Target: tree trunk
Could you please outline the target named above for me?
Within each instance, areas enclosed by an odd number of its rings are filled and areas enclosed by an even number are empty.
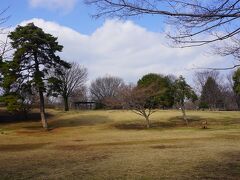
[[[48,124],[45,116],[45,112],[44,99],[43,93],[41,89],[42,88],[39,88],[39,92],[40,104],[40,110],[41,120],[43,128],[47,130],[48,128]]]
[[[64,101],[64,107],[65,111],[69,111],[68,97],[66,96],[63,97]]]
[[[185,120],[187,127],[189,125],[188,122],[186,114],[185,107],[183,105],[181,108],[183,115],[183,119]]]
[[[150,121],[148,116],[145,116],[146,121],[147,125],[147,128],[150,128]]]

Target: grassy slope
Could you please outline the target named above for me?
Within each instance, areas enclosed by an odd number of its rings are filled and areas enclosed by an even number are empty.
[[[125,111],[85,111],[77,112],[75,111],[66,113],[49,109],[49,113],[54,115],[50,117],[50,124],[54,129],[49,132],[42,131],[39,122],[27,122],[0,124],[0,179],[16,178],[21,179],[31,178],[38,179],[78,179],[82,178],[87,179],[132,179],[216,179],[240,179],[240,112],[188,112],[191,122],[190,126],[188,129],[181,120],[179,111],[159,111],[152,116],[152,128],[148,130],[145,129],[144,120],[131,112]],[[200,121],[206,119],[209,121],[209,129],[205,130],[200,128]]]

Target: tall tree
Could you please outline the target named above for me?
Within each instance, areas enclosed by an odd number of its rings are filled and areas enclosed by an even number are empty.
[[[219,86],[215,80],[211,77],[209,77],[206,82],[204,86],[203,87],[200,99],[200,107],[205,108],[210,108],[212,110],[222,107],[222,103],[221,94],[222,94]]]
[[[181,76],[176,80],[175,79],[174,86],[174,101],[176,105],[180,106],[181,110],[183,114],[183,118],[186,122],[187,126],[188,124],[188,120],[186,114],[185,102],[186,100],[190,100],[194,102],[195,101],[197,100],[197,96],[191,87],[186,83],[185,79]]]
[[[162,17],[167,17],[166,21],[168,25],[172,25],[171,32],[167,33],[169,37],[173,39],[175,43],[179,44],[182,47],[199,46],[211,43],[216,43],[217,48],[217,52],[223,55],[232,55],[239,60],[240,56],[240,40],[239,36],[240,30],[239,24],[240,14],[240,0],[221,0],[215,1],[193,0],[183,1],[185,0],[85,0],[86,3],[90,5],[94,5],[96,10],[95,17],[106,16],[125,18],[134,16],[151,15]],[[223,42],[219,48],[219,41]],[[240,64],[235,65],[239,66]]]
[[[232,77],[233,83],[233,90],[235,94],[236,98],[236,101],[238,105],[238,110],[240,106],[240,69],[237,69],[234,73]]]
[[[4,8],[6,9],[0,10],[0,94],[1,96],[4,92],[4,91],[2,87],[2,83],[5,69],[7,69],[6,65],[7,55],[5,54],[11,50],[11,46],[10,45],[7,36],[6,38],[7,31],[6,33],[4,25],[7,20],[8,20],[10,16],[6,15],[8,8]]]
[[[12,40],[11,45],[15,50],[13,59],[11,63],[11,67],[10,69],[16,72],[15,76],[17,81],[21,84],[26,84],[30,87],[34,87],[38,92],[40,102],[39,106],[40,110],[42,124],[45,129],[48,129],[48,124],[45,115],[44,97],[44,93],[46,89],[46,83],[48,72],[54,70],[58,74],[62,74],[61,70],[63,67],[70,68],[70,64],[62,60],[56,53],[62,51],[63,46],[59,45],[56,37],[54,37],[50,34],[46,33],[40,28],[36,26],[32,23],[30,23],[25,26],[18,26],[14,31],[10,33],[9,38]]]
[[[219,84],[221,79],[223,78],[221,76],[220,78],[220,73],[219,71],[207,70],[200,70],[202,71],[197,71],[195,72],[193,77],[195,85],[196,92],[200,95],[202,91],[203,87],[205,84],[208,78],[211,77],[213,79]]]
[[[55,76],[50,78],[49,80],[50,86],[50,91],[55,92],[61,95],[63,99],[64,103],[64,107],[65,111],[69,111],[69,97],[73,96],[77,89],[78,90],[79,90],[83,88],[85,83],[86,83],[87,77],[87,69],[81,66],[76,63],[71,63],[71,68],[69,69],[67,68],[63,69],[61,74],[55,74]]]

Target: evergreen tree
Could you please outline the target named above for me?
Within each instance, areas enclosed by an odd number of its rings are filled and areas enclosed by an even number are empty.
[[[173,92],[172,87],[172,83],[170,79],[170,78],[158,74],[150,73],[146,75],[145,75],[138,81],[137,86],[140,88],[146,88],[150,86],[152,87],[155,92],[155,95],[149,99],[151,101],[151,105],[154,101],[155,107],[159,107],[160,106],[164,108],[168,108],[173,106],[174,102]]]
[[[222,102],[221,101],[221,91],[219,86],[215,80],[211,77],[208,77],[208,78],[202,89],[202,91],[200,99],[200,108],[209,108],[213,110],[214,109],[221,107]]]
[[[236,103],[237,101],[238,108],[240,108],[240,68],[238,69],[234,72],[232,79],[233,81],[233,90],[235,94],[236,98]]]
[[[6,84],[11,84],[11,91],[16,93],[18,89],[31,92],[32,88],[33,88],[38,92],[40,104],[40,111],[42,124],[45,129],[49,128],[47,122],[45,115],[44,97],[44,93],[46,89],[46,84],[48,77],[49,79],[48,73],[50,70],[56,73],[61,74],[61,70],[63,67],[70,68],[70,64],[60,59],[60,57],[55,53],[62,52],[63,46],[59,45],[56,37],[54,37],[50,34],[45,33],[42,29],[36,26],[32,23],[25,26],[18,26],[14,31],[10,33],[9,38],[12,40],[11,45],[15,50],[13,60],[9,63],[11,74],[15,74],[15,85],[16,83],[20,86],[17,89],[13,90],[13,86],[12,81],[8,81],[9,75],[7,75],[4,77]]]
[[[183,114],[183,118],[186,122],[187,126],[188,125],[188,121],[186,115],[185,101],[188,100],[194,101],[193,102],[197,100],[197,96],[191,87],[186,83],[185,79],[181,76],[176,80],[175,79],[174,86],[174,100],[175,104],[180,106],[181,109]]]

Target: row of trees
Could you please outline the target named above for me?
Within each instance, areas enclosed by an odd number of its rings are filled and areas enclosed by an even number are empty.
[[[43,127],[47,129],[48,125],[45,115],[45,100],[46,96],[57,97],[61,96],[63,100],[66,112],[69,110],[69,99],[77,96],[81,98],[86,94],[86,89],[84,85],[87,79],[87,69],[75,63],[69,63],[61,59],[57,54],[62,51],[63,46],[59,45],[56,37],[46,33],[40,28],[31,23],[25,26],[19,26],[8,36],[10,40],[13,51],[13,57],[10,59],[6,59],[3,52],[0,58],[0,84],[3,90],[3,94],[0,100],[6,104],[9,111],[22,111],[26,112],[31,108],[33,103],[38,103]],[[229,80],[228,86],[220,85],[218,81],[219,74],[214,71],[207,71],[196,73],[196,82],[200,84],[199,93],[195,93],[182,76],[178,78],[171,76],[165,76],[157,74],[148,74],[142,77],[137,83],[137,85],[126,85],[122,79],[117,77],[108,77],[98,78],[92,82],[89,91],[91,96],[90,98],[105,107],[130,109],[145,118],[147,123],[147,127],[150,127],[149,119],[150,115],[158,108],[171,108],[174,106],[181,108],[183,114],[183,118],[188,125],[186,114],[186,102],[194,102],[198,100],[198,108],[221,109],[227,109],[227,106],[231,105],[235,102],[239,108],[240,78],[240,70],[237,70]],[[232,102],[228,102],[230,98]]]
[[[137,83],[136,85],[131,84],[127,86],[121,78],[109,76],[98,78],[91,83],[90,90],[91,99],[102,105],[101,108],[118,108],[129,109],[145,118],[147,123],[147,127],[150,127],[149,119],[150,115],[160,108],[164,109],[175,108],[180,108],[187,126],[188,122],[186,114],[186,108],[194,109],[225,110],[236,110],[240,109],[239,103],[240,91],[240,68],[232,74],[229,75],[224,79],[218,71],[202,71],[196,72],[194,76],[195,88],[190,87],[190,86],[181,75],[178,79],[174,76],[165,76],[151,73],[143,76]]]
[[[137,85],[129,84],[131,85],[126,85],[121,78],[108,76],[108,77],[99,78],[91,83],[90,90],[93,100],[103,105],[103,107],[118,108],[129,109],[145,118],[148,129],[150,126],[150,122],[149,118],[157,109],[161,108],[166,109],[172,108],[174,104],[175,105],[181,108],[183,114],[183,118],[188,125],[186,114],[185,102],[188,100],[193,102],[197,100],[197,96],[191,87],[186,83],[185,79],[181,75],[179,78],[175,78],[172,76],[165,76],[158,74],[151,73],[142,77],[137,83]]]

